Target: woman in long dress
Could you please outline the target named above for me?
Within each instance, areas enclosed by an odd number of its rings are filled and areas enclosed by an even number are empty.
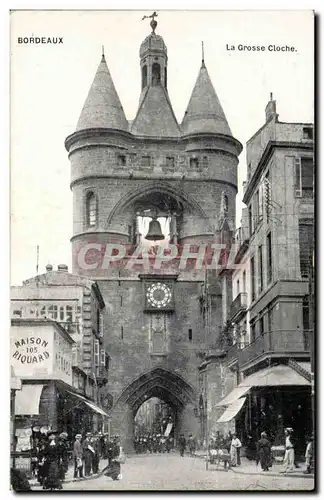
[[[282,473],[294,471],[295,456],[294,447],[295,444],[292,435],[293,430],[291,428],[287,428],[286,430],[285,428],[285,454],[283,464],[283,469]]]
[[[59,444],[56,440],[56,437],[54,433],[49,433],[48,443],[45,451],[46,463],[46,477],[44,483],[44,489],[53,490],[58,489],[62,489],[62,483],[60,477],[60,470],[59,466],[61,458],[61,448]]]
[[[258,456],[257,460],[260,461],[261,466],[262,470],[267,471],[268,471],[271,466],[271,446],[270,442],[267,438],[267,434],[265,432],[261,432],[261,437],[257,444],[257,452]]]
[[[232,468],[234,466],[240,465],[240,454],[239,454],[241,446],[242,446],[241,442],[236,435],[237,434],[234,434],[232,439],[230,448],[231,464]]]
[[[121,465],[124,461],[124,455],[122,447],[120,441],[119,436],[115,436],[113,441],[108,448],[108,466],[104,468],[101,474],[106,475],[104,476],[110,477],[114,480],[118,480],[122,478],[121,469]]]

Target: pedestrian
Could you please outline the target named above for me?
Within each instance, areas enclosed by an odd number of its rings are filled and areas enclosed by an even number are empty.
[[[304,472],[306,474],[310,474],[312,469],[313,463],[313,438],[311,437],[307,439],[307,443],[305,455],[306,463],[305,461],[306,468]]]
[[[231,466],[234,467],[238,465],[241,465],[240,456],[240,449],[242,445],[236,434],[233,434],[230,449],[231,462]]]
[[[118,435],[116,435],[113,440],[110,444],[108,450],[108,465],[102,470],[101,474],[106,475],[104,476],[110,477],[114,480],[118,480],[122,478],[121,469],[121,464],[125,462],[125,456],[121,445],[120,440]]]
[[[190,455],[191,456],[193,456],[196,450],[196,442],[194,437],[190,433],[188,440],[188,444]]]
[[[171,453],[170,452],[172,448],[172,441],[173,441],[171,437],[170,436],[167,438],[166,445],[167,453]]]
[[[283,470],[280,472],[283,473],[290,472],[294,470],[295,455],[294,450],[294,444],[292,436],[292,429],[290,428],[286,428],[285,431],[285,453],[283,463]]]
[[[67,433],[63,432],[59,435],[58,440],[58,444],[60,448],[60,460],[59,464],[60,476],[61,481],[65,480],[65,475],[68,469],[68,450],[67,437],[68,437]]]
[[[88,432],[85,439],[83,443],[83,448],[84,468],[84,472],[85,476],[90,476],[92,473],[92,467],[93,457],[95,453],[95,452],[91,444],[90,440],[92,436],[90,432]]]
[[[246,449],[246,458],[249,460],[253,460],[257,458],[256,455],[256,448],[255,443],[252,436],[250,434],[247,436]]]
[[[56,437],[56,432],[50,430],[48,438],[48,442],[45,450],[46,464],[47,462],[46,472],[46,476],[43,488],[50,490],[62,490],[62,484],[60,476],[60,470],[59,466],[61,459],[61,448]]]
[[[82,478],[83,476],[83,448],[81,443],[82,435],[78,433],[75,437],[75,440],[73,448],[74,470],[74,480],[78,477]]]
[[[162,435],[161,438],[160,442],[161,444],[161,452],[164,453],[166,452],[166,443],[167,439],[166,437]]]
[[[218,451],[217,453],[216,443],[214,439],[212,438],[211,437],[208,446],[208,452],[209,460],[211,464],[215,464],[217,457]]]
[[[180,456],[182,457],[184,456],[184,452],[186,447],[186,440],[183,434],[181,434],[179,440],[179,444]]]
[[[99,470],[100,452],[100,446],[99,439],[94,436],[90,438],[90,445],[94,451],[92,458],[92,470],[93,474],[97,474]]]
[[[262,432],[261,437],[257,444],[257,466],[259,461],[260,461],[261,467],[263,471],[268,471],[272,464],[271,455],[271,445],[269,440],[268,439],[266,432]]]
[[[37,479],[41,486],[44,486],[44,482],[46,477],[47,467],[45,452],[47,444],[47,440],[46,436],[42,435],[39,442],[37,459],[38,459]]]

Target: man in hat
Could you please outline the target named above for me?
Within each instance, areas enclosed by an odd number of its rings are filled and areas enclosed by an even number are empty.
[[[80,433],[75,436],[75,440],[73,448],[74,468],[74,479],[75,479],[79,476],[81,479],[83,476],[83,450],[81,442],[82,436]]]
[[[92,436],[91,432],[86,432],[86,437],[83,443],[83,448],[84,466],[84,470],[85,476],[90,476],[92,472],[92,463],[94,454],[94,450],[91,444],[90,440]]]

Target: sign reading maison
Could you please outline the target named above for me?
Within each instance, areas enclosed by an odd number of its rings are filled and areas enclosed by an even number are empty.
[[[48,342],[43,339],[44,338],[31,336],[22,338],[14,342],[16,349],[12,356],[15,359],[19,361],[23,364],[26,363],[28,364],[41,363],[47,359],[48,359],[50,355],[48,351]]]

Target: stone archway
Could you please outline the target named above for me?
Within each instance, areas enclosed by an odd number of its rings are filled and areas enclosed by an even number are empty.
[[[131,383],[123,390],[115,404],[112,411],[112,417],[111,428],[112,434],[119,434],[126,451],[133,451],[134,418],[138,409],[144,402],[153,397],[158,397],[170,405],[174,410],[177,416],[177,425],[176,434],[182,432],[185,434],[198,432],[198,421],[194,411],[195,406],[197,402],[197,394],[195,389],[180,375],[170,370],[161,367],[157,367],[142,374]]]

